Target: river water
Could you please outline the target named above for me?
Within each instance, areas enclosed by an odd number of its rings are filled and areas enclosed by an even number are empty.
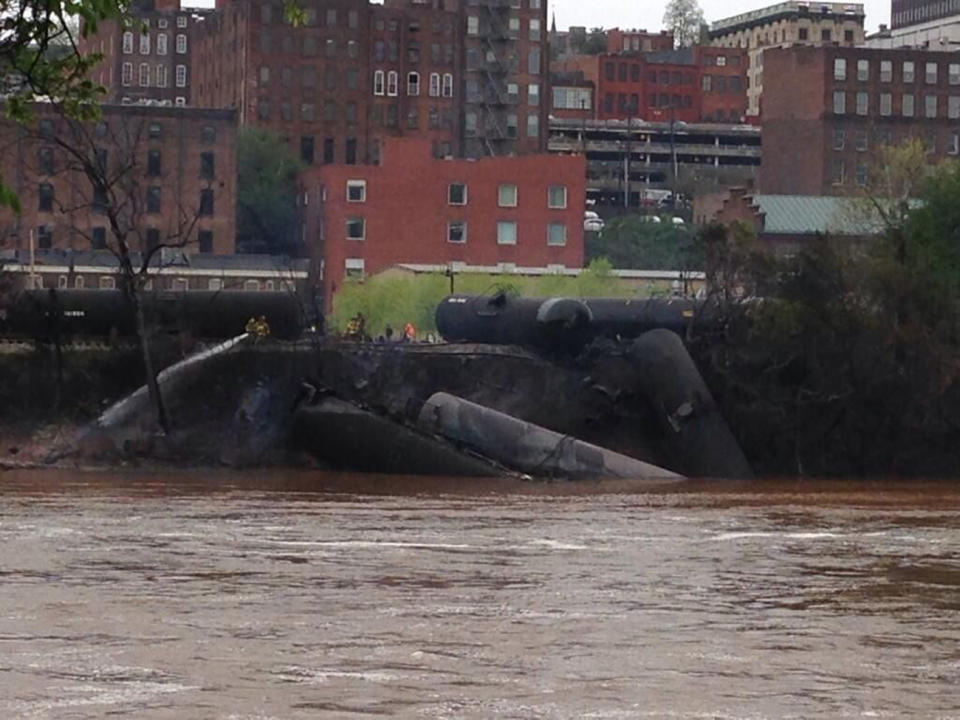
[[[0,472],[0,715],[4,718],[364,718],[960,718],[960,489],[948,484],[772,482],[751,486],[720,482],[651,493],[631,491],[627,484],[546,485],[357,477],[311,473],[94,473]]]

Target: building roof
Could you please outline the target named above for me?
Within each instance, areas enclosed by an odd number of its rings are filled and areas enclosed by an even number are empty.
[[[309,260],[276,255],[255,254],[216,255],[196,253],[173,248],[168,252],[156,254],[152,259],[151,268],[161,271],[175,272],[185,270],[209,274],[226,273],[290,272],[301,273],[308,271]],[[0,250],[0,267],[14,268],[51,266],[60,269],[67,268],[110,271],[118,268],[119,264],[115,255],[108,251],[36,250],[32,258],[29,250]],[[131,252],[131,259],[135,267],[139,267],[141,260],[140,252]]]
[[[821,234],[865,236],[879,234],[883,229],[883,222],[875,209],[866,198],[788,195],[753,195],[750,202],[764,215],[764,232],[771,234]]]

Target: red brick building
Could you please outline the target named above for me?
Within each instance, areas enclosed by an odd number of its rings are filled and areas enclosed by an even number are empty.
[[[18,194],[22,212],[0,211],[0,248],[28,250],[32,239],[35,249],[97,250],[109,246],[112,236],[103,207],[108,201],[125,210],[135,251],[164,242],[187,242],[190,252],[206,254],[234,253],[236,213],[236,116],[233,111],[170,107],[104,105],[100,122],[93,126],[78,125],[55,114],[48,106],[36,104],[36,127],[27,129],[6,120],[0,126],[3,146],[11,148],[3,162],[3,182]],[[104,163],[112,185],[103,196],[96,192],[76,157],[53,141],[68,136],[70,148]]]
[[[760,191],[769,194],[841,195],[856,193],[870,182],[871,171],[881,147],[916,138],[927,144],[931,161],[960,155],[960,53],[837,47],[796,47],[770,50],[764,55],[766,77],[786,80],[765,85],[762,130],[763,156],[760,177]]]
[[[389,138],[382,148],[380,165],[356,166],[332,165],[311,169],[302,175],[305,233],[323,267],[326,306],[347,277],[359,279],[402,263],[512,267],[581,267],[584,255],[583,218],[585,203],[585,159],[578,155],[534,155],[462,160],[432,158],[429,141]]]
[[[93,80],[107,89],[107,102],[125,104],[144,103],[182,106],[194,104],[191,86],[194,41],[197,27],[211,11],[193,8],[181,9],[179,0],[134,0],[129,11],[143,27],[137,27],[131,22],[124,24],[112,20],[99,23],[97,34],[81,38],[81,53],[100,53],[104,57],[93,72]]]
[[[558,77],[570,77],[573,72],[582,76],[583,85],[594,84],[594,105],[581,114],[592,119],[611,120],[634,118],[655,121],[675,120],[689,123],[708,122],[740,123],[746,114],[746,50],[734,48],[695,47],[654,53],[578,56],[554,65]],[[575,108],[564,106],[556,109],[561,117],[576,117]],[[555,99],[562,104],[567,98],[563,96]]]
[[[634,54],[652,52],[666,51],[674,49],[674,37],[672,33],[666,30],[655,33],[644,30],[622,30],[618,28],[613,28],[606,31],[607,47],[607,54]]]

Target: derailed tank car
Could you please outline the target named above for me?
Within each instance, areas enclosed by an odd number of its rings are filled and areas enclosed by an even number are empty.
[[[265,317],[272,337],[295,340],[306,325],[306,313],[297,296],[288,292],[253,292],[222,290],[218,291],[150,291],[141,296],[148,326],[155,332],[189,335],[198,338],[221,339],[242,334],[249,318]],[[135,336],[135,324],[129,302],[121,290],[47,290],[25,290],[7,298],[0,310],[0,335],[14,338],[44,340],[116,337],[122,338]]]

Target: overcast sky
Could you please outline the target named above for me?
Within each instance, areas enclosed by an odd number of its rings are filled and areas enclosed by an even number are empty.
[[[555,11],[558,30],[562,30],[572,25],[596,27],[644,28],[650,30],[659,30],[667,0],[548,0],[551,15]],[[775,4],[776,0],[699,0],[708,22]],[[868,32],[875,31],[880,23],[889,24],[890,0],[865,0],[866,19],[865,24]]]

